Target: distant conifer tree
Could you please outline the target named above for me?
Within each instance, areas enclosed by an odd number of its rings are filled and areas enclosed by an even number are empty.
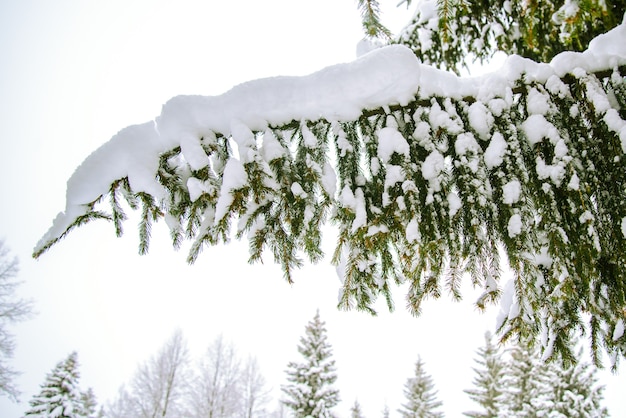
[[[554,377],[550,379],[552,391],[552,405],[550,417],[585,418],[589,417],[600,418],[609,416],[607,409],[602,404],[604,387],[598,384],[596,374],[597,369],[592,365],[586,362],[577,362],[567,367],[563,367],[558,363],[551,364],[551,372]],[[583,355],[579,352],[579,358]]]
[[[363,413],[362,415],[361,407],[357,399],[354,403],[350,410],[350,417],[353,418],[364,418]]]
[[[306,325],[305,334],[300,340],[298,351],[303,357],[302,362],[290,362],[286,371],[288,383],[281,388],[287,397],[282,402],[293,411],[295,418],[313,417],[329,418],[334,416],[331,409],[339,403],[339,391],[332,386],[337,378],[335,362],[332,358],[332,349],[327,339],[325,323],[320,319],[319,310],[313,319]]]
[[[405,385],[404,393],[407,401],[399,411],[403,418],[438,418],[443,417],[443,413],[436,410],[442,406],[442,402],[437,399],[437,392],[432,377],[425,371],[423,361],[419,357],[415,366],[415,372],[414,377],[409,378]]]
[[[475,402],[481,407],[481,411],[473,411],[465,412],[464,415],[474,418],[497,418],[501,416],[502,403],[504,399],[504,382],[506,375],[506,362],[503,360],[501,351],[497,346],[493,344],[491,333],[487,332],[485,335],[485,345],[478,350],[478,358],[475,360],[479,367],[474,368],[475,376],[473,380],[474,387],[465,391],[470,397]]]
[[[52,418],[90,418],[94,416],[96,407],[95,397],[92,391],[81,392],[78,383],[80,375],[78,370],[77,353],[73,352],[63,361],[59,363],[46,378],[42,385],[39,394],[35,395],[30,402],[30,408],[25,414],[26,417]]]

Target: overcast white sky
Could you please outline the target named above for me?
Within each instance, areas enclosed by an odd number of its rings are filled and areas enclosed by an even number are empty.
[[[265,265],[248,266],[245,242],[205,250],[195,266],[185,265],[185,251],[173,252],[164,225],[155,225],[150,255],[137,256],[136,217],[126,223],[126,236],[116,240],[111,224],[95,223],[76,231],[36,262],[29,258],[32,248],[64,205],[65,181],[86,156],[123,127],[153,119],[166,99],[179,94],[220,94],[241,81],[276,75],[304,75],[331,64],[353,60],[361,32],[355,1],[240,0],[231,2],[214,0],[140,1],[116,0],[23,0],[0,2],[0,199],[0,236],[21,260],[22,295],[34,300],[38,316],[13,328],[18,343],[13,366],[24,373],[18,381],[23,394],[20,406],[0,398],[0,416],[19,418],[49,371],[73,349],[80,355],[83,388],[92,387],[101,402],[113,398],[119,386],[131,377],[138,363],[152,355],[177,327],[182,329],[194,354],[200,355],[220,332],[235,344],[242,355],[255,354],[266,377],[278,397],[287,361],[299,359],[295,346],[318,307],[327,327],[337,363],[342,403],[336,410],[344,416],[357,397],[368,417],[379,416],[386,402],[393,414],[403,401],[402,388],[420,354],[435,381],[448,416],[458,416],[473,405],[461,390],[471,387],[474,352],[483,342],[483,332],[493,326],[493,315],[476,314],[469,298],[459,305],[441,301],[428,304],[421,318],[411,318],[405,311],[401,292],[397,300],[398,311],[389,315],[382,306],[380,317],[335,311],[339,282],[328,260],[297,272],[295,286],[285,284],[280,269],[267,258]],[[603,374],[607,401],[613,416],[626,415],[624,376]],[[384,8],[387,22],[395,29],[401,27],[395,0],[389,0]],[[327,234],[326,249],[333,249],[334,236]]]

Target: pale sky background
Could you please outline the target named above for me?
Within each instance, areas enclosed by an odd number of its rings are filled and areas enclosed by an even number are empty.
[[[241,355],[255,354],[266,379],[278,398],[287,362],[300,359],[296,348],[305,326],[319,308],[333,346],[342,401],[336,412],[347,417],[349,408],[357,398],[367,417],[378,417],[387,403],[394,417],[403,400],[403,386],[419,354],[435,383],[448,417],[459,416],[474,405],[462,391],[471,387],[476,349],[483,344],[483,333],[494,326],[495,308],[483,316],[473,308],[471,294],[460,304],[442,300],[427,304],[421,317],[413,318],[405,311],[402,291],[398,292],[396,313],[388,314],[382,304],[379,317],[335,310],[339,282],[329,259],[297,272],[293,287],[284,282],[280,269],[266,256],[266,264],[249,266],[246,242],[206,249],[193,267],[185,264],[186,250],[172,251],[166,226],[155,224],[150,254],[137,256],[136,216],[125,223],[126,236],[116,239],[112,225],[101,221],[77,230],[37,261],[30,259],[31,249],[51,224],[54,215],[64,208],[65,182],[81,161],[123,127],[154,119],[165,101],[178,94],[217,95],[246,80],[276,75],[304,75],[331,64],[354,60],[357,42],[362,38],[358,11],[354,0],[239,0],[235,1],[91,0],[0,0],[0,236],[20,259],[21,296],[34,300],[37,316],[12,328],[18,345],[12,365],[23,373],[17,382],[23,394],[19,405],[0,397],[0,417],[20,417],[48,372],[74,349],[79,355],[82,388],[92,387],[101,403],[112,399],[121,385],[129,381],[139,363],[153,355],[177,327],[183,330],[193,355],[200,356],[218,334],[233,342]],[[626,416],[626,376],[602,372],[606,403],[614,417]],[[395,9],[396,0],[384,1],[384,20],[396,31],[410,18],[404,8]],[[326,237],[327,255],[335,245],[331,230]]]

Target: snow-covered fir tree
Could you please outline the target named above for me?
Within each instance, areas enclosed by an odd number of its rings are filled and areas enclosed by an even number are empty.
[[[83,408],[83,412],[84,416],[89,417],[100,418],[104,416],[104,411],[102,407],[98,411],[98,404],[96,396],[92,388],[88,388],[86,392],[82,392],[81,397],[82,404]]]
[[[590,0],[461,2],[427,0],[410,2],[415,11],[408,26],[396,36],[384,35],[390,45],[369,52],[352,63],[335,65],[305,77],[272,78],[246,83],[216,97],[176,96],[166,103],[154,121],[126,128],[86,159],[68,181],[67,204],[33,251],[36,258],[78,226],[96,219],[111,219],[119,236],[127,207],[141,210],[140,253],[147,252],[152,222],[164,219],[177,249],[185,239],[192,240],[188,260],[193,263],[204,246],[226,242],[233,234],[249,240],[252,262],[260,262],[266,249],[291,281],[304,256],[314,263],[321,259],[321,227],[328,219],[338,226],[337,246],[332,259],[343,276],[341,307],[372,311],[377,296],[385,298],[390,309],[394,307],[391,292],[394,284],[407,283],[407,307],[417,315],[425,298],[439,298],[444,291],[460,299],[460,279],[466,277],[485,290],[476,302],[478,308],[501,300],[500,274],[504,264],[512,267],[515,293],[502,307],[505,312],[498,336],[533,336],[555,354],[572,360],[572,338],[588,327],[593,360],[599,364],[601,347],[616,364],[626,353],[625,321],[626,233],[626,32],[623,1]],[[526,55],[509,57],[501,70],[478,78],[461,78],[434,67],[459,68],[469,56],[487,60],[496,51]],[[384,33],[374,0],[357,2],[368,35]],[[539,329],[546,329],[550,339],[538,339]],[[110,214],[102,209],[101,201],[109,202]],[[503,248],[507,261],[499,260]]]
[[[333,386],[337,378],[335,362],[332,356],[332,348],[327,338],[325,324],[321,319],[318,311],[314,317],[305,327],[305,334],[300,340],[298,351],[304,358],[299,362],[289,362],[286,372],[288,383],[280,388],[286,396],[281,402],[290,408],[296,418],[329,418],[334,416],[332,408],[336,406],[340,400],[339,391]]]
[[[536,417],[548,413],[552,408],[551,382],[548,374],[549,365],[542,361],[538,351],[523,344],[517,344],[509,349],[510,358],[507,370],[507,377],[505,387],[505,406],[502,416],[512,418]]]
[[[64,360],[59,363],[47,376],[44,383],[41,386],[41,391],[30,400],[30,407],[25,414],[26,417],[55,418],[90,418],[95,416],[96,403],[94,395],[92,391],[82,392],[79,387],[79,379],[80,375],[78,370],[77,353],[73,352]]]
[[[475,360],[477,367],[473,368],[475,375],[473,382],[473,388],[465,390],[471,399],[480,406],[480,410],[464,412],[464,415],[475,418],[496,418],[500,417],[504,399],[504,386],[506,375],[506,363],[503,358],[499,347],[494,345],[491,333],[487,332],[485,335],[485,345],[479,348],[477,352],[478,356]]]
[[[403,418],[439,418],[445,415],[438,410],[442,406],[442,402],[437,399],[437,393],[433,379],[425,370],[423,362],[419,356],[415,366],[415,372],[413,377],[409,378],[405,384],[404,393],[406,401],[398,411],[399,411]]]
[[[557,361],[545,362],[538,347],[530,348],[526,343],[518,342],[509,349],[510,356],[506,362],[506,375],[501,413],[502,417],[547,417],[551,418],[580,417],[608,417],[608,411],[602,404],[604,387],[597,383],[595,366],[583,360],[582,350],[577,353],[579,361],[566,364]]]
[[[382,416],[384,418],[389,418],[390,414],[390,412],[389,408],[387,404],[386,403],[383,409]]]
[[[607,409],[602,404],[604,387],[598,384],[595,367],[587,362],[578,362],[565,367],[558,363],[550,363],[549,368],[549,380],[551,389],[551,405],[549,418],[600,418],[609,416]],[[577,357],[582,358],[582,351]]]
[[[360,403],[356,399],[350,410],[350,418],[364,418],[361,408]]]

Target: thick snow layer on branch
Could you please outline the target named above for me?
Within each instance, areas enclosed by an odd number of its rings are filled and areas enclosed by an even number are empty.
[[[555,76],[560,77],[579,68],[589,72],[602,70],[626,63],[626,22],[594,40],[586,53],[561,53],[549,64],[541,64],[516,56],[510,57],[500,71],[476,78],[460,78],[452,74],[422,65],[408,47],[397,45],[376,49],[353,62],[331,66],[305,77],[275,77],[244,83],[219,96],[177,96],[168,101],[155,121],[125,128],[87,158],[68,181],[66,211],[59,214],[50,229],[37,246],[36,252],[57,239],[81,216],[89,211],[88,205],[107,193],[114,182],[127,177],[133,192],[146,192],[159,200],[167,196],[156,178],[160,154],[180,146],[184,159],[192,169],[199,170],[210,164],[201,144],[201,138],[215,138],[216,133],[232,138],[238,143],[240,163],[244,164],[255,155],[255,132],[294,121],[326,119],[332,121],[356,120],[366,110],[390,106],[395,104],[406,105],[414,99],[430,99],[435,96],[455,98],[472,97],[486,105],[476,104],[471,108],[470,123],[481,140],[488,140],[492,119],[487,108],[496,115],[510,101],[514,83],[522,77],[529,83],[535,80],[542,83]],[[379,157],[384,164],[393,153],[406,154],[406,146],[391,129],[382,129],[379,136],[392,142],[379,148]],[[442,167],[442,156],[434,151],[422,167],[422,173],[435,191],[439,188],[437,176]],[[488,163],[491,167],[501,164],[506,145],[502,138],[493,137],[490,145]],[[280,157],[286,151],[272,135],[268,135],[269,142],[261,145],[261,153],[269,160]],[[459,122],[454,120],[435,103],[431,111],[432,125],[441,124],[450,129]],[[325,191],[334,192],[334,173],[324,167]],[[530,126],[525,126],[530,141],[546,136],[544,130],[537,132]],[[532,111],[543,113],[540,101],[534,101]],[[191,184],[196,198],[201,191],[200,184]],[[231,191],[234,183],[225,178],[226,189]],[[626,130],[612,123],[613,128],[623,131],[626,144]],[[222,195],[220,204],[227,205],[227,197]],[[510,229],[513,236],[517,233],[516,223]],[[362,221],[357,217],[355,227]],[[535,114],[537,120],[544,116]]]
[[[168,101],[155,121],[125,128],[93,153],[82,163],[67,182],[66,211],[58,214],[51,228],[36,247],[41,248],[48,242],[61,236],[78,216],[85,214],[87,210],[85,206],[107,193],[112,182],[128,176],[132,191],[152,194],[158,199],[165,196],[163,188],[155,178],[161,153],[180,146],[185,159],[193,169],[199,170],[208,164],[208,159],[200,144],[200,138],[217,133],[227,136],[242,132],[244,126],[250,131],[266,129],[270,125],[280,125],[295,120],[316,120],[322,118],[330,120],[350,120],[358,118],[364,110],[395,104],[405,105],[414,98],[419,85],[420,65],[414,54],[404,46],[394,45],[372,51],[353,62],[330,66],[310,75],[301,77],[278,77],[256,80],[239,85],[219,96],[177,96]],[[265,149],[272,158],[280,154],[274,146]]]

